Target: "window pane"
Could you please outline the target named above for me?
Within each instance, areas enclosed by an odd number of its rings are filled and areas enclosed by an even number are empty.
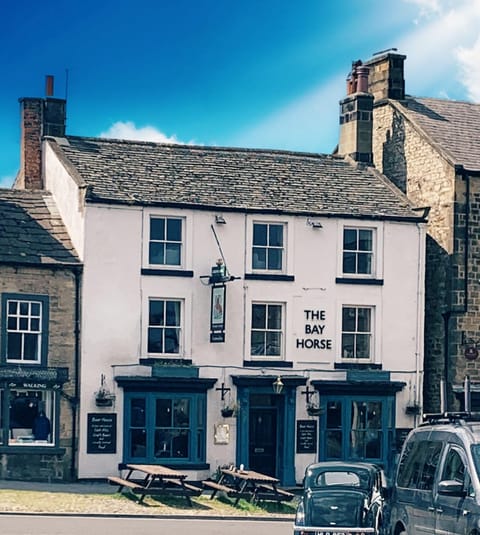
[[[253,245],[260,246],[266,246],[267,244],[267,225],[263,224],[254,224],[253,231]]]
[[[190,419],[189,415],[190,407],[188,399],[178,399],[174,401],[174,415],[173,427],[188,427]]]
[[[166,320],[165,325],[172,326],[180,326],[180,301],[166,301]]]
[[[155,415],[155,427],[172,427],[172,401],[168,399],[164,398],[157,398],[155,401],[156,410]]]
[[[151,300],[149,303],[149,325],[164,325],[164,301],[157,301]]]
[[[274,249],[270,248],[269,250],[268,248],[268,269],[273,270],[281,270],[282,268],[282,253],[283,253],[282,249]]]
[[[361,332],[370,332],[370,322],[371,310],[366,308],[359,308],[358,311],[358,331]]]
[[[150,240],[165,240],[165,220],[162,218],[152,218],[150,221]]]
[[[40,320],[35,318],[32,318],[30,324],[30,330],[32,331],[39,332],[40,330]]]
[[[353,251],[357,250],[357,231],[354,229],[344,229],[344,244],[343,246],[344,250],[353,250]]]
[[[28,315],[29,309],[29,304],[25,302],[20,302],[20,315],[24,316]]]
[[[330,429],[338,428],[341,429],[342,425],[342,406],[340,402],[333,402],[329,401],[327,404],[327,428]]]
[[[178,338],[179,329],[167,328],[165,330],[165,346],[164,353],[179,353],[179,336]]]
[[[182,237],[182,221],[179,219],[167,219],[167,241],[181,241]]]
[[[344,307],[342,314],[342,331],[353,332],[356,330],[356,309],[349,307]]]
[[[342,337],[342,357],[345,358],[353,358],[354,356],[354,335],[352,334],[343,334]]]
[[[268,305],[268,320],[267,329],[281,329],[281,313],[282,309],[281,305]]]
[[[189,441],[189,432],[186,430],[177,430],[173,433],[172,442],[172,456],[178,458],[188,458],[189,452],[188,453]]]
[[[255,247],[253,248],[252,267],[254,269],[266,269],[266,249],[264,248]]]
[[[361,251],[372,251],[372,231],[370,230],[361,229],[359,232],[359,244],[358,249]]]
[[[175,243],[167,243],[166,246],[165,260],[165,264],[170,265],[180,265],[181,251],[181,244]]]
[[[276,246],[280,247],[283,246],[283,225],[270,225],[269,228],[269,245],[272,246]]]
[[[265,354],[265,337],[264,332],[252,331],[251,336],[251,355],[261,355]]]
[[[281,346],[281,333],[277,332],[267,332],[266,335],[267,344],[266,351],[266,355],[272,356],[276,356],[280,355],[281,351],[280,352]]]
[[[22,317],[20,317],[19,328],[19,330],[23,331],[27,331],[28,329],[28,318]]]
[[[7,337],[7,359],[17,360],[21,358],[21,351],[22,335],[20,334],[9,333]]]
[[[24,334],[24,360],[34,361],[38,361],[38,350],[39,336],[36,334]]]
[[[356,358],[370,358],[370,335],[356,335]]]
[[[264,329],[266,326],[266,305],[254,304],[252,307],[252,328],[257,329]]]
[[[8,317],[7,326],[7,330],[14,331],[18,330],[18,318],[16,317]]]
[[[41,304],[37,302],[32,302],[31,305],[31,315],[34,316],[39,317],[40,315],[40,310]]]
[[[55,405],[53,392],[48,390],[21,390],[10,390],[10,401],[9,405],[10,409],[9,417],[10,421],[10,435],[9,444],[27,444],[30,446],[50,444],[54,442],[55,415],[54,410]]]
[[[338,430],[328,430],[326,433],[326,454],[327,458],[334,459],[342,459],[342,432]]]
[[[372,270],[371,269],[371,260],[372,256],[371,253],[359,253],[358,256],[358,273],[361,274],[371,274]]]
[[[132,398],[130,406],[130,411],[131,427],[144,427],[146,423],[146,419],[145,398]]]
[[[147,437],[145,429],[130,429],[130,454],[132,457],[141,458],[146,457],[147,452],[146,443],[146,437]]]
[[[158,242],[150,242],[149,247],[149,264],[165,264],[165,244]]]
[[[16,315],[17,314],[17,310],[18,302],[14,301],[8,301],[8,314],[12,315]]]
[[[343,273],[355,273],[356,271],[356,254],[354,253],[344,253],[343,256]]]
[[[163,329],[159,328],[148,328],[148,347],[147,349],[149,353],[163,353]]]

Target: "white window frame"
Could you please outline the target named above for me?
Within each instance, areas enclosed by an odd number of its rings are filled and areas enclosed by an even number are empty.
[[[344,277],[374,277],[376,273],[376,233],[375,228],[364,227],[352,225],[346,225],[343,227],[342,238],[342,272]],[[345,249],[344,244],[344,237],[345,231],[354,231],[357,235],[357,244],[359,240],[359,234],[362,232],[371,232],[371,250],[364,250],[359,248],[358,244],[356,249]],[[355,258],[355,272],[345,272],[343,269],[343,259],[345,254],[352,254]],[[370,255],[370,273],[362,273],[358,271],[359,257],[362,255]]]
[[[6,302],[6,307],[5,330],[8,345],[8,337],[10,333],[21,335],[21,358],[10,358],[7,349],[6,353],[6,363],[41,364],[42,360],[43,324],[44,305],[43,301],[32,299],[8,298]],[[25,336],[34,334],[37,338],[36,358],[33,360],[25,358]],[[10,304],[15,302],[17,306],[17,313],[13,314],[9,312]],[[16,319],[17,327],[14,329],[9,328],[9,319]],[[32,305],[39,305],[39,315],[32,315]],[[22,305],[27,305],[28,309],[27,313],[21,313]],[[38,322],[38,329],[31,329],[33,321]],[[26,321],[28,323],[27,327],[22,328],[21,324]]]
[[[286,307],[285,303],[273,301],[252,301],[250,307],[249,330],[249,352],[252,360],[285,360],[285,341],[286,337],[285,328],[286,323],[285,318],[286,312]],[[266,334],[269,332],[276,332],[280,333],[280,346],[278,355],[258,354],[253,354],[252,339],[252,330],[264,332]],[[281,324],[280,329],[269,329],[267,324],[264,329],[258,328],[254,329],[252,324],[253,320],[253,307],[256,305],[262,305],[267,307],[267,311],[266,318],[268,318],[268,306],[276,306],[280,307],[281,313]]]
[[[184,218],[167,214],[150,214],[147,227],[148,237],[147,252],[148,265],[169,269],[176,269],[181,268],[184,264],[184,260],[185,248],[184,244],[185,236],[185,227]],[[162,244],[165,249],[169,243],[179,246],[179,263],[168,263],[166,260],[166,253],[164,253],[164,263],[151,262],[150,252],[150,248],[153,243]],[[181,233],[181,237],[180,241],[176,240],[169,240],[167,234],[168,220],[176,220],[180,222]],[[162,239],[158,238],[152,238],[151,233],[151,225],[154,220],[165,220],[165,234]]]
[[[147,300],[145,315],[146,320],[145,323],[145,352],[149,357],[170,358],[178,358],[182,356],[184,352],[184,336],[185,300],[177,297],[165,297],[149,297]],[[153,301],[162,301],[166,304],[165,302],[174,302],[179,303],[180,309],[179,326],[171,326],[178,330],[178,352],[153,352],[149,351],[149,337],[150,329],[164,329],[169,326],[164,323],[163,325],[150,324],[150,303]],[[164,350],[165,348],[165,339],[162,343]]]
[[[356,304],[344,304],[341,306],[340,317],[340,323],[341,327],[340,332],[340,343],[339,343],[341,358],[343,362],[358,363],[366,363],[374,361],[375,335],[375,306]],[[366,335],[367,334],[369,338],[369,357],[358,357],[356,349],[357,341],[357,337]],[[365,309],[370,311],[370,331],[358,331],[358,313],[359,309]],[[355,329],[352,331],[344,331],[343,318],[344,310],[348,308],[355,310]],[[344,335],[353,335],[354,339],[354,348],[352,356],[345,354],[343,340]]]
[[[287,232],[288,228],[286,223],[284,221],[272,220],[252,220],[251,225],[251,236],[249,250],[250,255],[249,262],[249,269],[254,273],[261,273],[282,274],[286,273],[287,265],[287,243],[288,239]],[[254,259],[254,247],[261,247],[266,249],[268,258],[268,250],[281,250],[282,256],[281,269],[275,269],[253,267]],[[283,228],[282,238],[283,238],[281,247],[268,244],[268,229],[273,225],[281,227]],[[255,225],[267,225],[267,244],[258,246],[254,244],[254,229]]]

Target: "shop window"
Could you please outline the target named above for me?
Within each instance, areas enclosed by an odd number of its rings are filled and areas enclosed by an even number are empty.
[[[205,394],[181,394],[163,395],[155,393],[140,394],[126,393],[126,455],[128,459],[145,462],[167,462],[172,463],[205,462]]]
[[[18,294],[2,294],[2,337],[3,343],[2,352],[5,363],[28,364],[46,364],[48,341],[48,298],[44,296],[38,296]]]
[[[55,440],[54,432],[55,418],[55,401],[53,391],[46,390],[6,389],[1,391],[0,401],[1,405],[0,414],[2,414],[1,429],[2,444],[7,443],[11,446],[40,446],[53,445]],[[4,406],[8,399],[8,407]]]

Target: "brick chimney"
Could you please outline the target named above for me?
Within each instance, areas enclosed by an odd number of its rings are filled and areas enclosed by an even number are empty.
[[[340,131],[338,153],[345,156],[347,155],[360,162],[372,163],[372,156],[373,96],[368,93],[368,84],[369,70],[360,60],[352,63],[352,69],[347,79],[347,97],[340,101]]]
[[[53,98],[53,77],[47,76],[47,98],[23,98],[19,99],[21,111],[21,146],[20,169],[15,182],[15,187],[22,189],[43,189],[43,164],[42,141],[43,136],[65,137],[66,119],[66,100]]]
[[[384,99],[392,99],[401,100],[405,98],[404,63],[406,56],[393,52],[397,49],[391,49],[375,54],[372,59],[368,60],[365,64],[369,69],[368,85],[370,94],[373,94],[375,102]]]

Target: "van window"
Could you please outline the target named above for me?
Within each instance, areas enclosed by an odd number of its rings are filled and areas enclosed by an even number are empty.
[[[465,465],[458,451],[452,448],[448,453],[445,461],[444,468],[442,474],[442,480],[453,480],[457,482],[464,483],[465,476],[466,470]]]
[[[412,488],[417,488],[423,490],[432,490],[436,468],[438,463],[442,447],[442,443],[438,441],[411,441],[406,443],[400,462],[397,478],[397,484],[399,487]]]

